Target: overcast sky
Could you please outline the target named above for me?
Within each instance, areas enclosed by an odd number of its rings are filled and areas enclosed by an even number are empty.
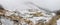
[[[0,0],[0,4],[4,6],[5,9],[13,10],[18,9],[18,10],[22,9],[31,8],[29,7],[24,3],[28,2],[32,2],[36,4],[37,5],[38,5],[43,8],[47,8],[47,9],[51,10],[51,11],[60,9],[60,0]],[[33,7],[33,6],[32,5],[32,7]]]

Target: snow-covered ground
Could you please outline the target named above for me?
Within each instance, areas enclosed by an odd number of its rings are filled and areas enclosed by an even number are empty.
[[[60,19],[58,20],[57,21],[57,25],[60,25]]]
[[[3,24],[1,25],[13,25],[13,21],[8,20],[10,19],[4,19],[6,18],[3,19],[2,17],[1,21]]]
[[[31,20],[35,24],[38,23],[39,19],[40,21],[47,22],[52,18],[54,15],[49,15],[43,12],[43,16],[36,16],[36,17],[35,16],[32,16],[32,18],[29,18],[30,16],[29,14],[32,13],[31,12],[30,13],[28,12],[28,14],[25,14],[25,13],[27,13],[27,12],[24,13],[23,11],[24,14],[22,15],[25,20],[27,18],[28,20]],[[13,25],[13,22],[8,19],[6,19],[2,17],[1,19],[1,21],[4,25]],[[9,16],[9,14],[11,15],[11,13],[13,14],[12,12],[6,13],[7,15],[6,16]],[[28,15],[27,17],[26,15]],[[21,13],[20,16],[21,16]],[[22,11],[21,11],[22,12]],[[24,15],[25,15],[25,16]]]
[[[60,9],[60,0],[0,0],[0,3],[5,9],[13,11],[17,9],[17,11],[25,10],[26,9],[33,9],[31,8],[39,9],[37,7],[31,4],[25,4],[31,2],[41,7],[42,8],[52,11],[54,11]],[[57,24],[59,25],[60,21],[59,20]]]

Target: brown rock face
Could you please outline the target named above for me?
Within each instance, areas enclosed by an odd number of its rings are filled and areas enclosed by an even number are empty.
[[[59,10],[55,12],[57,14],[55,15],[60,15],[60,10]]]
[[[2,6],[1,4],[0,7],[0,16],[4,15],[5,11],[5,10]]]
[[[0,6],[0,10],[5,10],[2,6],[1,4]]]

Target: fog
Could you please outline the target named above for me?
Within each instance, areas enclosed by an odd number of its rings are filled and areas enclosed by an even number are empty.
[[[57,10],[60,9],[60,0],[0,0],[0,4],[3,5],[4,8],[9,10],[13,10],[18,9],[19,10],[29,8],[31,7],[29,7],[24,3],[27,2],[31,2],[45,9],[47,9],[51,11]],[[32,7],[33,7],[33,6],[32,5]],[[35,7],[34,6],[34,8],[35,8]]]

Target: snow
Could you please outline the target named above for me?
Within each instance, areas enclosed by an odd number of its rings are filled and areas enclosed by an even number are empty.
[[[28,10],[25,10],[29,12],[25,12],[24,10],[20,12],[22,12],[22,13],[18,14],[21,16],[22,15],[24,17],[22,18],[27,18],[29,20],[31,20],[35,25],[37,21],[38,23],[39,20],[44,21],[42,20],[47,20],[43,22],[47,22],[55,15],[50,14],[52,15],[49,15],[41,11],[43,14],[43,16],[39,16],[37,17],[33,16],[33,15],[32,16],[28,14],[31,14],[31,11],[30,13]],[[0,20],[5,23],[3,24],[8,24],[6,25],[11,24],[11,21],[6,19],[5,19]],[[6,15],[9,16],[12,14],[15,14],[12,12],[7,12]],[[31,16],[33,18],[29,18]],[[37,13],[39,11],[38,9]],[[36,12],[37,11],[34,12],[35,14]],[[33,14],[33,11],[32,13],[32,14]],[[25,14],[21,14],[23,13]],[[32,10],[33,10],[33,9],[32,8]],[[27,14],[26,15],[26,13],[27,13]],[[5,22],[5,20],[6,20],[6,21]],[[7,21],[9,22],[6,22]]]
[[[38,5],[38,6],[51,11],[59,10],[60,8],[60,0],[0,0],[0,4],[3,5],[4,8],[11,11],[15,11],[17,8],[17,11],[21,12],[22,15],[25,13],[29,12],[25,10],[27,9],[39,9],[37,7],[31,4],[27,4],[25,3],[31,2],[37,5]],[[57,24],[59,25],[60,21],[59,19]],[[31,20],[36,20],[38,18],[35,18]],[[6,22],[9,21],[8,23],[12,21],[7,20]],[[55,14],[53,12],[52,14],[55,16]],[[5,19],[2,19],[2,21],[5,21]],[[9,17],[8,13],[7,14]],[[45,16],[46,16],[46,15],[45,14]],[[42,19],[43,19],[43,18],[42,17]],[[47,19],[48,21],[48,18]],[[10,25],[10,24],[9,23],[9,25]]]
[[[60,19],[58,20],[57,21],[57,25],[60,25]]]
[[[4,25],[13,25],[13,21],[11,21],[8,19],[1,19],[1,21],[3,24]]]
[[[41,11],[40,12],[44,13],[43,14],[43,16],[40,16],[36,17],[32,15],[32,16],[28,14],[31,14],[31,12],[30,13],[27,9],[28,12],[23,11],[24,14],[22,15],[23,17],[28,19],[29,20],[31,20],[34,24],[38,23],[36,22],[43,19],[43,20],[47,20],[43,22],[47,22],[54,16],[56,15],[54,13],[51,13],[51,15],[49,15]],[[37,13],[36,12],[32,12],[33,15],[33,13]],[[36,11],[38,12],[40,10]],[[33,18],[28,18],[31,17]],[[32,8],[32,10],[33,10],[33,9]],[[21,10],[21,12],[22,12],[22,11]],[[26,15],[26,13],[27,13],[27,14]],[[23,16],[23,15],[24,15],[25,16]]]

